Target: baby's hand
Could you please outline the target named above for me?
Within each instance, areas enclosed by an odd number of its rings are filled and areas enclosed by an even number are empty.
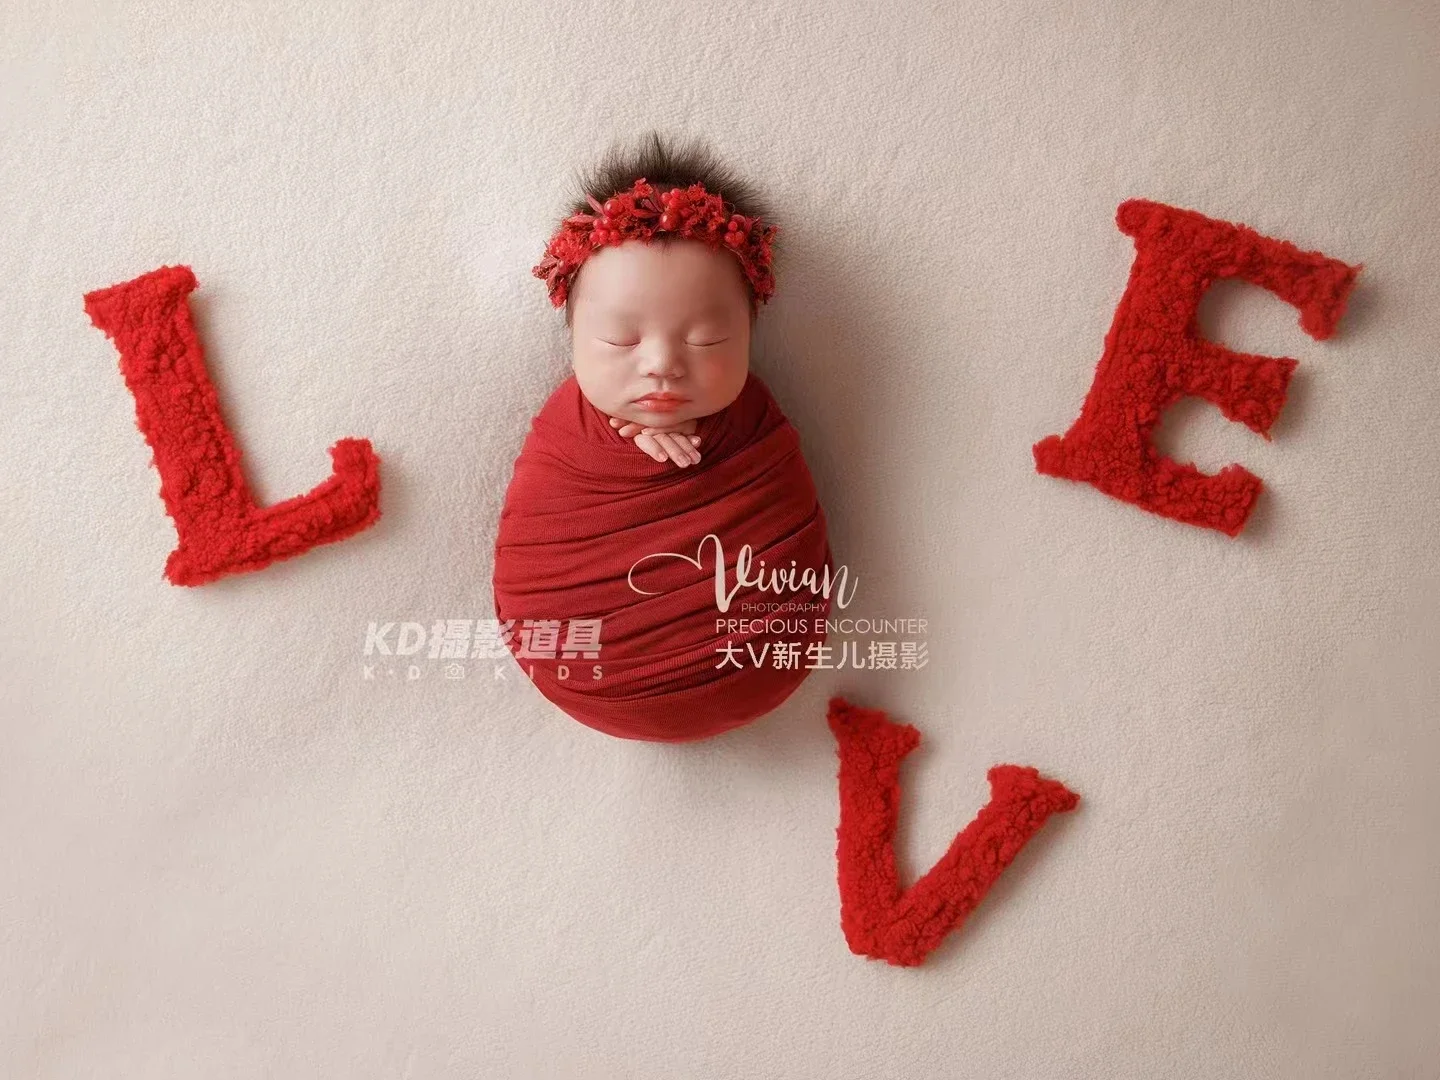
[[[679,468],[700,462],[700,453],[697,448],[701,438],[693,433],[696,429],[696,421],[691,419],[669,427],[650,427],[616,417],[610,417],[609,422],[622,437],[629,438],[633,436],[635,445],[658,461],[672,460]]]

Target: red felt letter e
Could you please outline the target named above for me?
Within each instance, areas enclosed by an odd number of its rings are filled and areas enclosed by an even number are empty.
[[[179,544],[166,561],[165,574],[174,585],[198,585],[228,574],[250,571],[354,534],[378,519],[378,460],[368,440],[345,438],[330,447],[334,473],[308,493],[268,507],[257,507],[241,470],[240,456],[224,423],[186,300],[197,283],[189,266],[166,266],[125,283],[85,294],[85,309],[94,324],[115,342],[124,379],[136,402],[137,423],[152,450],[161,479],[161,497],[177,531]]]
[[[1236,463],[1211,476],[1159,454],[1149,439],[1166,409],[1184,395],[1197,395],[1215,404],[1228,419],[1241,422],[1265,437],[1281,409],[1296,359],[1233,352],[1198,336],[1195,316],[1204,291],[1216,278],[1239,277],[1268,290],[1299,309],[1301,329],[1319,341],[1334,333],[1360,265],[1352,266],[1236,225],[1147,200],[1131,199],[1118,206],[1116,218],[1120,230],[1135,239],[1136,254],[1125,293],[1118,306],[1080,416],[1063,436],[1050,435],[1032,447],[1038,473],[1088,482],[1107,494],[1163,516],[1237,536],[1262,485],[1259,478]]]

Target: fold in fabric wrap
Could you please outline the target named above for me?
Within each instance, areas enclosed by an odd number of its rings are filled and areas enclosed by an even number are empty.
[[[696,420],[702,461],[686,468],[654,460],[611,427],[607,416],[585,398],[573,374],[560,385],[534,418],[514,468],[499,522],[493,579],[496,615],[503,625],[513,620],[508,644],[517,661],[543,695],[580,723],[618,737],[660,741],[701,739],[746,723],[774,709],[798,687],[814,664],[810,644],[823,642],[833,568],[824,515],[795,430],[753,371],[736,400],[719,412]],[[562,659],[569,620],[601,620],[598,656]],[[776,592],[770,572],[800,575],[812,570],[815,584]],[[764,575],[763,586],[736,587],[738,557],[744,544],[752,550],[747,580]],[[716,543],[706,535],[716,535],[723,550],[726,612],[717,607]],[[731,633],[716,620],[761,619],[760,633]],[[743,610],[747,602],[814,606],[811,610]],[[552,621],[541,648],[525,620]],[[660,552],[684,557],[645,558]]]

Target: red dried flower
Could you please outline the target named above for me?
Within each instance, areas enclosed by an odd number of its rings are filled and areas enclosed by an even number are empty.
[[[779,227],[732,211],[719,194],[706,192],[700,183],[660,193],[642,176],[626,191],[616,192],[602,204],[588,192],[585,198],[596,213],[577,212],[564,219],[545,247],[545,255],[531,273],[545,281],[553,307],[564,306],[574,277],[583,263],[597,248],[635,238],[648,243],[658,232],[673,232],[683,237],[699,240],[717,251],[722,245],[736,255],[751,289],[752,305],[757,308],[773,295],[772,244]]]

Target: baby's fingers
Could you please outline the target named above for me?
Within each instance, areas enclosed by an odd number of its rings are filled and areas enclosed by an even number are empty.
[[[645,434],[656,434],[672,432],[688,435],[695,433],[697,426],[697,420],[692,418],[675,425],[661,426],[647,426],[642,429]]]
[[[636,436],[633,444],[655,460],[663,462],[669,458],[667,452],[661,448],[654,436],[641,434]]]
[[[670,434],[682,441],[682,445],[686,441],[693,446],[698,446],[701,441],[701,436],[679,432],[672,432],[667,430],[645,429],[641,433],[645,435],[656,436]]]
[[[700,462],[700,452],[688,442],[690,438],[673,433],[664,433],[652,437],[661,446],[676,465],[682,468]]]

